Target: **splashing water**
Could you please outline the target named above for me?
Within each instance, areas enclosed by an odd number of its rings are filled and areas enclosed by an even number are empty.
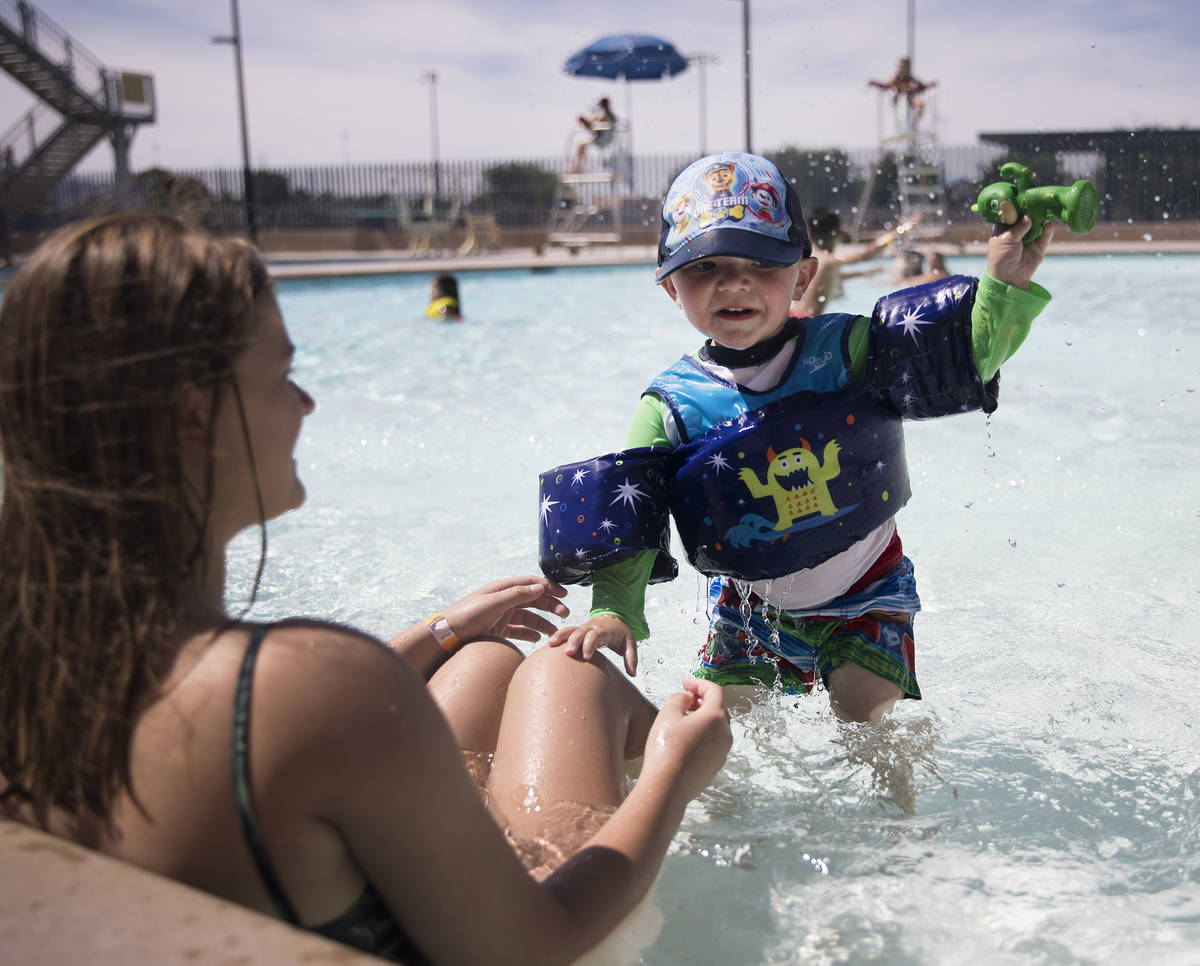
[[[1193,645],[1200,602],[1200,456],[1193,437],[1200,420],[1200,328],[1194,320],[1195,256],[1049,257],[1037,277],[1055,297],[1003,374],[999,410],[986,423],[971,415],[909,425],[905,433],[914,497],[896,520],[924,602],[916,623],[917,669],[926,700],[902,703],[883,727],[841,725],[825,697],[766,693],[734,717],[735,744],[724,771],[688,813],[653,896],[662,917],[613,958],[629,963],[1054,964],[1193,963],[1200,942],[1200,651]],[[429,276],[280,284],[280,299],[298,349],[297,378],[318,400],[296,455],[310,505],[271,525],[271,557],[253,618],[306,613],[347,621],[385,637],[493,576],[536,571],[537,472],[559,463],[621,448],[637,396],[656,372],[698,342],[644,268],[460,274],[466,323],[451,327],[421,322]],[[707,628],[705,583],[683,565],[681,579],[648,591],[649,638],[638,682],[659,701],[689,673]],[[235,603],[246,595],[258,547],[251,533],[231,553]],[[834,310],[868,310],[878,294],[870,278],[855,278]],[[568,601],[576,618],[587,613],[590,592],[573,588]],[[982,260],[951,257],[951,270],[978,273]]]

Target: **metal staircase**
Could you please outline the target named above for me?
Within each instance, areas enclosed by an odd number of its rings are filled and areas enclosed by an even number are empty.
[[[900,144],[896,154],[899,208],[901,221],[919,220],[918,232],[924,234],[936,231],[945,208],[945,182],[943,166],[935,135],[931,133],[913,133],[896,136],[894,140]]]
[[[0,66],[41,101],[0,136],[0,157],[3,163],[0,179],[0,214],[10,226],[15,218],[37,208],[56,185],[106,136],[112,141],[116,162],[119,207],[129,184],[128,148],[137,125],[153,122],[155,111],[152,77],[110,69],[50,19],[24,0],[0,0]]]
[[[935,134],[929,133],[906,132],[882,139],[881,155],[892,154],[896,167],[897,220],[902,223],[917,221],[916,227],[910,229],[910,239],[939,237],[942,231],[946,199],[944,167]],[[876,184],[879,167],[877,163],[873,164],[863,185],[851,234],[855,242],[862,239],[864,222]]]

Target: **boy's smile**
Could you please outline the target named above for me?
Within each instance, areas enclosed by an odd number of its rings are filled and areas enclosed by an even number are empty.
[[[799,298],[811,280],[816,268],[816,258],[807,258],[789,266],[778,266],[733,256],[714,256],[689,263],[663,280],[662,287],[683,311],[692,325],[719,345],[734,349],[748,348],[778,333],[788,318],[790,302]]]

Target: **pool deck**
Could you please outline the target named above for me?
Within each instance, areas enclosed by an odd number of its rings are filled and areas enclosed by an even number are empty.
[[[35,829],[0,818],[0,922],[0,962],[14,966],[57,966],[68,963],[84,963],[90,966],[231,966],[235,964],[307,964],[311,966],[377,966],[383,961],[259,913]]]
[[[566,249],[509,248],[491,252],[462,255],[453,250],[417,256],[402,250],[327,250],[286,252],[270,251],[265,253],[272,276],[278,279],[292,279],[409,274],[460,273],[501,270],[552,270],[580,267],[643,265],[652,273],[656,260],[656,248],[651,245],[603,245],[583,248],[574,253]],[[1065,231],[1056,238],[1048,256],[1112,254],[1200,254],[1200,238],[1168,239],[1149,237],[1098,239],[1094,236],[1078,240]],[[948,257],[985,254],[986,241],[981,240],[965,244],[931,241],[926,247]],[[18,256],[13,265],[0,268],[0,293],[15,273],[24,257]],[[843,252],[854,252],[856,245],[844,245]]]
[[[516,248],[477,254],[460,255],[452,251],[440,254],[416,256],[400,251],[322,251],[267,254],[271,274],[276,278],[285,279],[398,274],[428,274],[515,269],[556,270],[561,268],[642,265],[652,272],[656,259],[656,249],[649,245],[584,247],[575,255],[561,248],[539,252],[530,248]],[[1064,255],[1200,253],[1200,240],[1166,240],[1146,239],[1126,240],[1064,239],[1059,237],[1055,241],[1047,257]],[[927,247],[948,257],[985,254],[986,241],[962,245],[933,243]],[[844,250],[853,252],[854,246],[847,245]]]

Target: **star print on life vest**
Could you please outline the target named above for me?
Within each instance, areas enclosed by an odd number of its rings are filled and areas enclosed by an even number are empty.
[[[918,334],[923,326],[931,324],[935,320],[923,318],[920,313],[919,308],[909,307],[904,314],[888,325],[900,328],[907,335],[911,337],[914,343],[919,343]]]

